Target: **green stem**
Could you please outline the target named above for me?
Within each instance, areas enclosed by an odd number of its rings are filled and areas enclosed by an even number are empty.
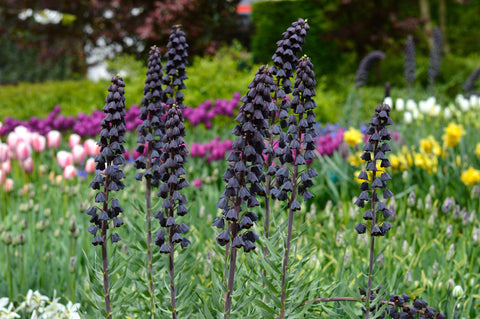
[[[282,268],[281,293],[281,311],[279,317],[281,319],[285,318],[286,286],[287,269],[288,267],[289,256],[293,227],[293,215],[294,213],[291,207],[292,202],[296,199],[297,184],[298,170],[298,166],[294,166],[294,173],[292,179],[293,183],[293,187],[290,201],[289,202],[288,225],[287,232],[287,236],[285,248],[284,258]]]
[[[7,273],[9,292],[9,298],[12,299],[14,298],[13,291],[13,285],[12,272],[12,268],[10,262],[10,254],[9,245],[6,246],[7,255],[6,253],[7,265]]]

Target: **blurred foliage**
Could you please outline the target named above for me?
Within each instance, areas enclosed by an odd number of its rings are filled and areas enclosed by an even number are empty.
[[[19,83],[15,85],[5,85],[0,87],[0,121],[9,116],[18,119],[27,120],[33,115],[42,118],[52,111],[55,105],[60,105],[63,115],[75,115],[79,113],[90,114],[93,110],[103,108],[108,80],[96,82],[85,80],[71,81],[51,81],[43,83]],[[208,99],[230,99],[235,91],[244,94],[258,67],[253,64],[251,55],[245,52],[239,43],[235,42],[231,47],[224,47],[214,56],[196,57],[191,65],[187,66],[187,74],[189,78],[186,82],[185,104],[194,107]],[[118,73],[123,76],[126,87],[126,101],[127,107],[133,104],[139,104],[142,98],[146,71],[146,66],[132,55],[120,55],[108,62],[108,70],[112,76]]]
[[[256,62],[267,63],[272,64],[271,58],[277,47],[276,42],[282,39],[282,34],[291,24],[299,18],[307,19],[310,27],[310,31],[306,38],[303,48],[303,53],[310,57],[315,67],[317,75],[327,73],[333,72],[343,61],[333,49],[333,43],[325,41],[321,36],[326,30],[326,23],[324,15],[324,8],[313,1],[302,1],[301,4],[297,1],[266,1],[264,2],[255,2],[253,8],[252,19],[255,29],[252,39],[252,51]]]
[[[152,0],[139,2],[131,0],[111,1],[82,0],[76,1],[54,0],[39,1],[31,0],[5,0],[0,3],[0,33],[9,35],[10,40],[25,47],[35,48],[39,54],[39,62],[56,61],[61,57],[70,57],[72,64],[72,72],[82,75],[86,72],[86,57],[87,51],[103,42],[108,46],[109,54],[122,52],[144,58],[148,55],[148,48],[155,43],[166,44],[172,25],[182,24],[186,32],[191,54],[213,53],[223,42],[229,43],[236,38],[245,38],[238,32],[246,29],[240,28],[235,11],[238,0],[174,0],[158,1]],[[57,23],[39,22],[35,17],[50,12],[64,14]]]
[[[34,48],[27,49],[19,47],[16,43],[12,41],[6,36],[1,36],[0,41],[0,84],[7,84],[16,83],[22,81],[34,82],[50,80],[54,79],[59,80],[67,79],[72,77],[71,66],[71,58],[67,56],[58,58],[54,61],[50,60],[43,63],[38,63],[38,53]]]

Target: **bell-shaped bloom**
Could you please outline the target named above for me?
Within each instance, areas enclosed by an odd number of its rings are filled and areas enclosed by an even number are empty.
[[[66,179],[71,179],[77,176],[77,172],[76,168],[72,165],[69,165],[64,168],[63,177]]]
[[[85,166],[85,171],[90,174],[95,172],[96,168],[95,169],[95,164],[96,166],[94,158],[90,158],[86,161]]]
[[[100,152],[100,147],[95,140],[91,139],[87,139],[84,143],[83,146],[85,151],[87,155],[94,157]]]
[[[57,154],[57,163],[58,163],[60,167],[65,168],[68,166],[73,164],[73,157],[72,153],[65,151],[59,151]]]
[[[80,144],[81,140],[81,137],[77,134],[74,133],[69,136],[69,140],[68,141],[70,148],[72,148],[76,145]]]
[[[28,174],[31,174],[33,172],[34,168],[34,163],[31,157],[29,157],[26,159],[20,164],[25,172]]]
[[[45,150],[46,146],[46,138],[43,136],[37,133],[34,133],[33,135],[32,133],[31,144],[33,148],[36,152],[42,152]]]
[[[21,142],[17,144],[15,148],[15,152],[16,158],[22,161],[23,161],[30,157],[32,153],[32,149],[30,145],[23,141],[21,141]]]
[[[47,146],[52,149],[58,149],[61,143],[61,134],[59,131],[53,130],[47,133]]]
[[[0,162],[4,162],[10,159],[10,153],[8,145],[4,143],[0,143]]]
[[[75,145],[74,145],[72,149],[73,162],[76,163],[80,163],[84,161],[86,156],[86,153],[83,146],[79,144]]]

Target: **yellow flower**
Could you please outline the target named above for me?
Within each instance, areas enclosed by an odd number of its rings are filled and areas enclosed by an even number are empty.
[[[477,143],[475,151],[475,154],[478,155],[476,156],[480,158],[480,143]]]
[[[353,147],[357,145],[358,144],[363,142],[363,134],[358,130],[352,127],[350,127],[349,130],[345,131],[343,137],[344,140],[348,145]]]
[[[429,135],[426,139],[421,139],[420,142],[420,151],[422,151],[428,154],[433,154],[437,156],[439,156],[442,154],[442,150],[440,146],[433,136]]]
[[[355,152],[357,153],[352,153],[347,159],[348,162],[353,166],[360,166],[362,163],[363,162],[360,157],[364,153],[360,152]]]
[[[393,170],[396,170],[400,168],[400,162],[399,157],[394,154],[391,154],[390,156],[390,160],[391,166]]]
[[[473,168],[474,167],[469,167],[467,170],[462,172],[461,176],[461,180],[464,184],[468,186],[472,186],[478,184],[480,181],[480,171]]]
[[[443,137],[442,137],[447,147],[454,147],[458,145],[461,139],[462,135],[466,134],[465,133],[465,132],[462,125],[458,125],[454,123],[450,123],[446,129],[444,134]]]

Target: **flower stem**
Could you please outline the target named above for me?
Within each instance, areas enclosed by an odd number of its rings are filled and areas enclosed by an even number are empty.
[[[371,295],[372,281],[373,273],[374,251],[375,237],[370,231],[370,242],[369,265],[369,272],[368,279],[367,296],[366,319],[369,319],[370,313],[370,303]],[[376,220],[375,201],[376,189],[372,187],[371,207],[373,216],[372,221],[371,229],[375,228]],[[378,142],[375,142],[374,149],[374,157],[377,153]],[[372,171],[372,184],[376,177],[376,171]],[[376,160],[374,160],[375,166],[376,164]]]
[[[101,236],[103,240],[101,245],[102,259],[103,272],[104,294],[106,315],[106,319],[111,319],[111,308],[109,290],[108,262],[107,247],[108,238],[107,237],[108,221],[102,219],[101,228]],[[105,201],[103,204],[103,209],[106,213],[108,210],[108,196],[109,192],[108,190],[109,180],[109,176],[106,176],[105,183]],[[112,164],[108,161],[107,167]]]
[[[237,250],[233,246],[230,251],[230,258],[229,271],[227,288],[227,292],[226,296],[224,314],[224,318],[228,318],[230,315],[231,306],[233,289],[234,285],[235,270],[236,264]],[[237,234],[237,224],[231,222],[231,226],[232,234],[231,238],[235,238]]]
[[[288,223],[286,244],[284,257],[282,269],[281,294],[281,312],[279,318],[284,319],[285,315],[286,288],[285,286],[286,282],[287,270],[289,258],[290,246],[292,237],[293,223],[293,216],[294,212],[291,207],[291,203],[295,200],[296,196],[297,186],[298,166],[294,166],[294,173],[292,179],[293,183],[293,187],[291,197],[289,204]]]
[[[147,176],[146,181],[146,196],[145,194],[146,202],[146,216],[147,238],[147,264],[149,276],[148,281],[149,285],[150,303],[151,318],[154,319],[155,309],[155,304],[153,284],[153,276],[152,253],[151,244],[152,240],[151,211],[151,178]],[[148,146],[147,165],[147,170],[151,170],[151,163],[152,145],[150,142]]]
[[[172,226],[170,227],[169,242],[170,249],[169,256],[169,271],[171,279],[171,283],[170,287],[171,297],[172,315],[172,319],[177,319],[176,310],[175,288],[174,273],[174,244],[172,240],[172,238],[174,234],[174,227]]]

